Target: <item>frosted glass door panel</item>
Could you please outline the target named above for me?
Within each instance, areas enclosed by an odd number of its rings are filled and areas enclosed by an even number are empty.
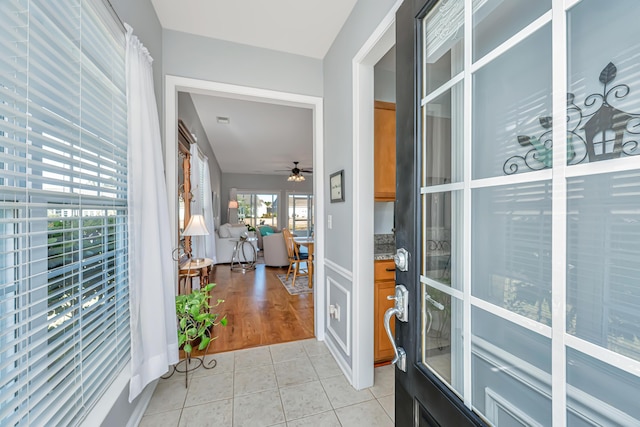
[[[577,156],[568,163],[573,164],[610,160],[640,154],[639,140],[640,108],[640,75],[638,71],[638,58],[640,54],[640,27],[637,23],[640,15],[640,2],[633,0],[623,0],[612,2],[584,0],[568,12],[568,38],[569,42],[568,73],[568,89],[573,104],[568,106],[568,136]],[[603,27],[606,22],[606,31],[596,30]]]
[[[424,143],[423,150],[423,186],[441,185],[462,180],[463,149],[463,133],[464,129],[463,114],[463,83],[458,83],[454,87],[435,99],[429,102],[422,108],[423,116],[423,139]]]
[[[427,285],[422,284],[422,301],[424,301],[422,311],[422,326],[423,335],[422,344],[422,363],[436,373],[457,393],[461,395],[463,388],[463,347],[462,332],[463,306],[462,301],[446,293]]]
[[[497,425],[534,425],[547,426],[551,425],[551,401],[549,397],[551,390],[551,340],[476,307],[473,307],[472,312],[472,371],[473,405],[493,423]],[[510,414],[510,424],[500,424],[500,420],[506,422],[504,411]]]
[[[551,25],[545,26],[505,53],[474,73],[473,86],[473,179],[507,175],[551,167],[551,120],[546,118],[552,115],[551,104]],[[545,127],[541,127],[541,119]]]
[[[424,97],[448,81],[454,76],[462,71],[464,63],[464,1],[440,1],[430,12],[424,20],[423,30],[423,84],[422,96]]]
[[[524,28],[551,8],[551,0],[473,0],[473,60],[476,61]]]
[[[568,348],[566,357],[567,387],[567,425],[571,427],[588,425],[611,426],[640,426],[640,405],[638,405],[638,390],[640,390],[640,379],[636,376],[587,355],[572,348]]]
[[[472,214],[472,295],[531,319],[551,325],[551,182],[534,182],[530,183],[479,189],[473,191],[472,196],[473,209]]]
[[[640,171],[605,174],[568,179],[567,220],[568,239],[567,244],[567,321],[569,333],[598,345],[640,361],[640,263],[640,185]]]

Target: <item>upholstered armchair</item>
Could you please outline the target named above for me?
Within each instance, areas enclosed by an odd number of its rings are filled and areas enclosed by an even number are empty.
[[[282,233],[274,233],[262,237],[264,262],[266,266],[280,267],[289,265],[288,255],[283,235]]]

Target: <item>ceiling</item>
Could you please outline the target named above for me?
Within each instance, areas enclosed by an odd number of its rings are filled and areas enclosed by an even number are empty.
[[[233,1],[211,0],[151,0],[163,28],[284,52],[323,59],[353,8],[357,0],[251,0]],[[286,170],[294,167],[293,161],[300,161],[299,168],[311,168],[313,164],[313,126],[311,110],[272,104],[196,94],[191,94],[197,112],[223,173],[272,174],[289,174]],[[217,123],[217,116],[230,117],[230,123],[225,125]]]
[[[330,47],[352,10],[357,0],[244,0],[240,1],[218,0],[151,0],[163,28],[244,44],[321,59],[325,56]]]
[[[251,101],[196,94],[190,94],[204,129],[223,173],[239,173],[272,175],[276,174],[287,175],[294,166],[292,161],[300,161],[299,168],[311,168],[313,164],[313,118],[311,109],[302,108]],[[225,117],[229,119],[229,124],[219,123],[217,117]]]

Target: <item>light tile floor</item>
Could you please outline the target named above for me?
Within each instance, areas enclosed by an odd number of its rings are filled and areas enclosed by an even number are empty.
[[[217,366],[210,370],[200,368],[193,372],[186,389],[184,375],[177,373],[170,378],[159,382],[140,425],[142,427],[207,427],[249,427],[272,426],[282,427],[323,426],[330,427],[393,426],[394,408],[394,368],[390,365],[375,369],[374,386],[358,392],[348,382],[324,343],[312,339],[230,352],[207,356],[217,360]]]

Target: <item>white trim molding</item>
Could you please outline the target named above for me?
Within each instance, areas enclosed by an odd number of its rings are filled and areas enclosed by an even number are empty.
[[[351,343],[352,311],[351,292],[349,291],[334,279],[327,277],[327,305],[331,300],[331,291],[334,287],[346,296],[346,307],[342,310],[346,310],[341,316],[346,322],[345,328],[346,332],[346,336],[344,341],[340,336],[331,326],[331,319],[328,315],[328,306],[327,309],[327,332],[340,347],[346,356],[351,356]]]
[[[313,117],[313,169],[318,172],[313,178],[315,212],[324,212],[325,200],[325,192],[324,164],[323,99],[319,97],[230,84],[170,75],[165,75],[165,170],[168,194],[177,194],[177,147],[178,91],[262,102],[311,109]],[[324,268],[316,268],[314,292],[314,321],[315,335],[318,340],[324,340],[325,330],[321,327],[325,324],[324,277]],[[318,267],[324,266],[324,215],[315,215],[315,240],[314,259]],[[170,221],[176,226],[172,233],[173,247],[177,247],[177,200],[169,197]]]
[[[352,217],[353,231],[352,242],[354,247],[353,256],[353,305],[354,343],[352,363],[353,371],[352,385],[357,389],[362,389],[373,385],[373,314],[374,250],[372,237],[374,233],[373,218],[374,204],[373,185],[374,73],[374,66],[395,44],[395,14],[404,0],[397,0],[390,9],[373,32],[353,58],[352,63],[352,91],[353,107],[352,112],[353,128],[353,206]]]
[[[337,273],[343,277],[344,278],[350,281],[353,279],[353,273],[350,271],[339,265],[335,262],[327,258],[324,262],[325,267]]]
[[[325,340],[325,343],[330,352],[340,368],[347,379],[351,379],[353,371],[347,362],[345,361],[333,340],[332,336],[328,336],[328,339]]]

